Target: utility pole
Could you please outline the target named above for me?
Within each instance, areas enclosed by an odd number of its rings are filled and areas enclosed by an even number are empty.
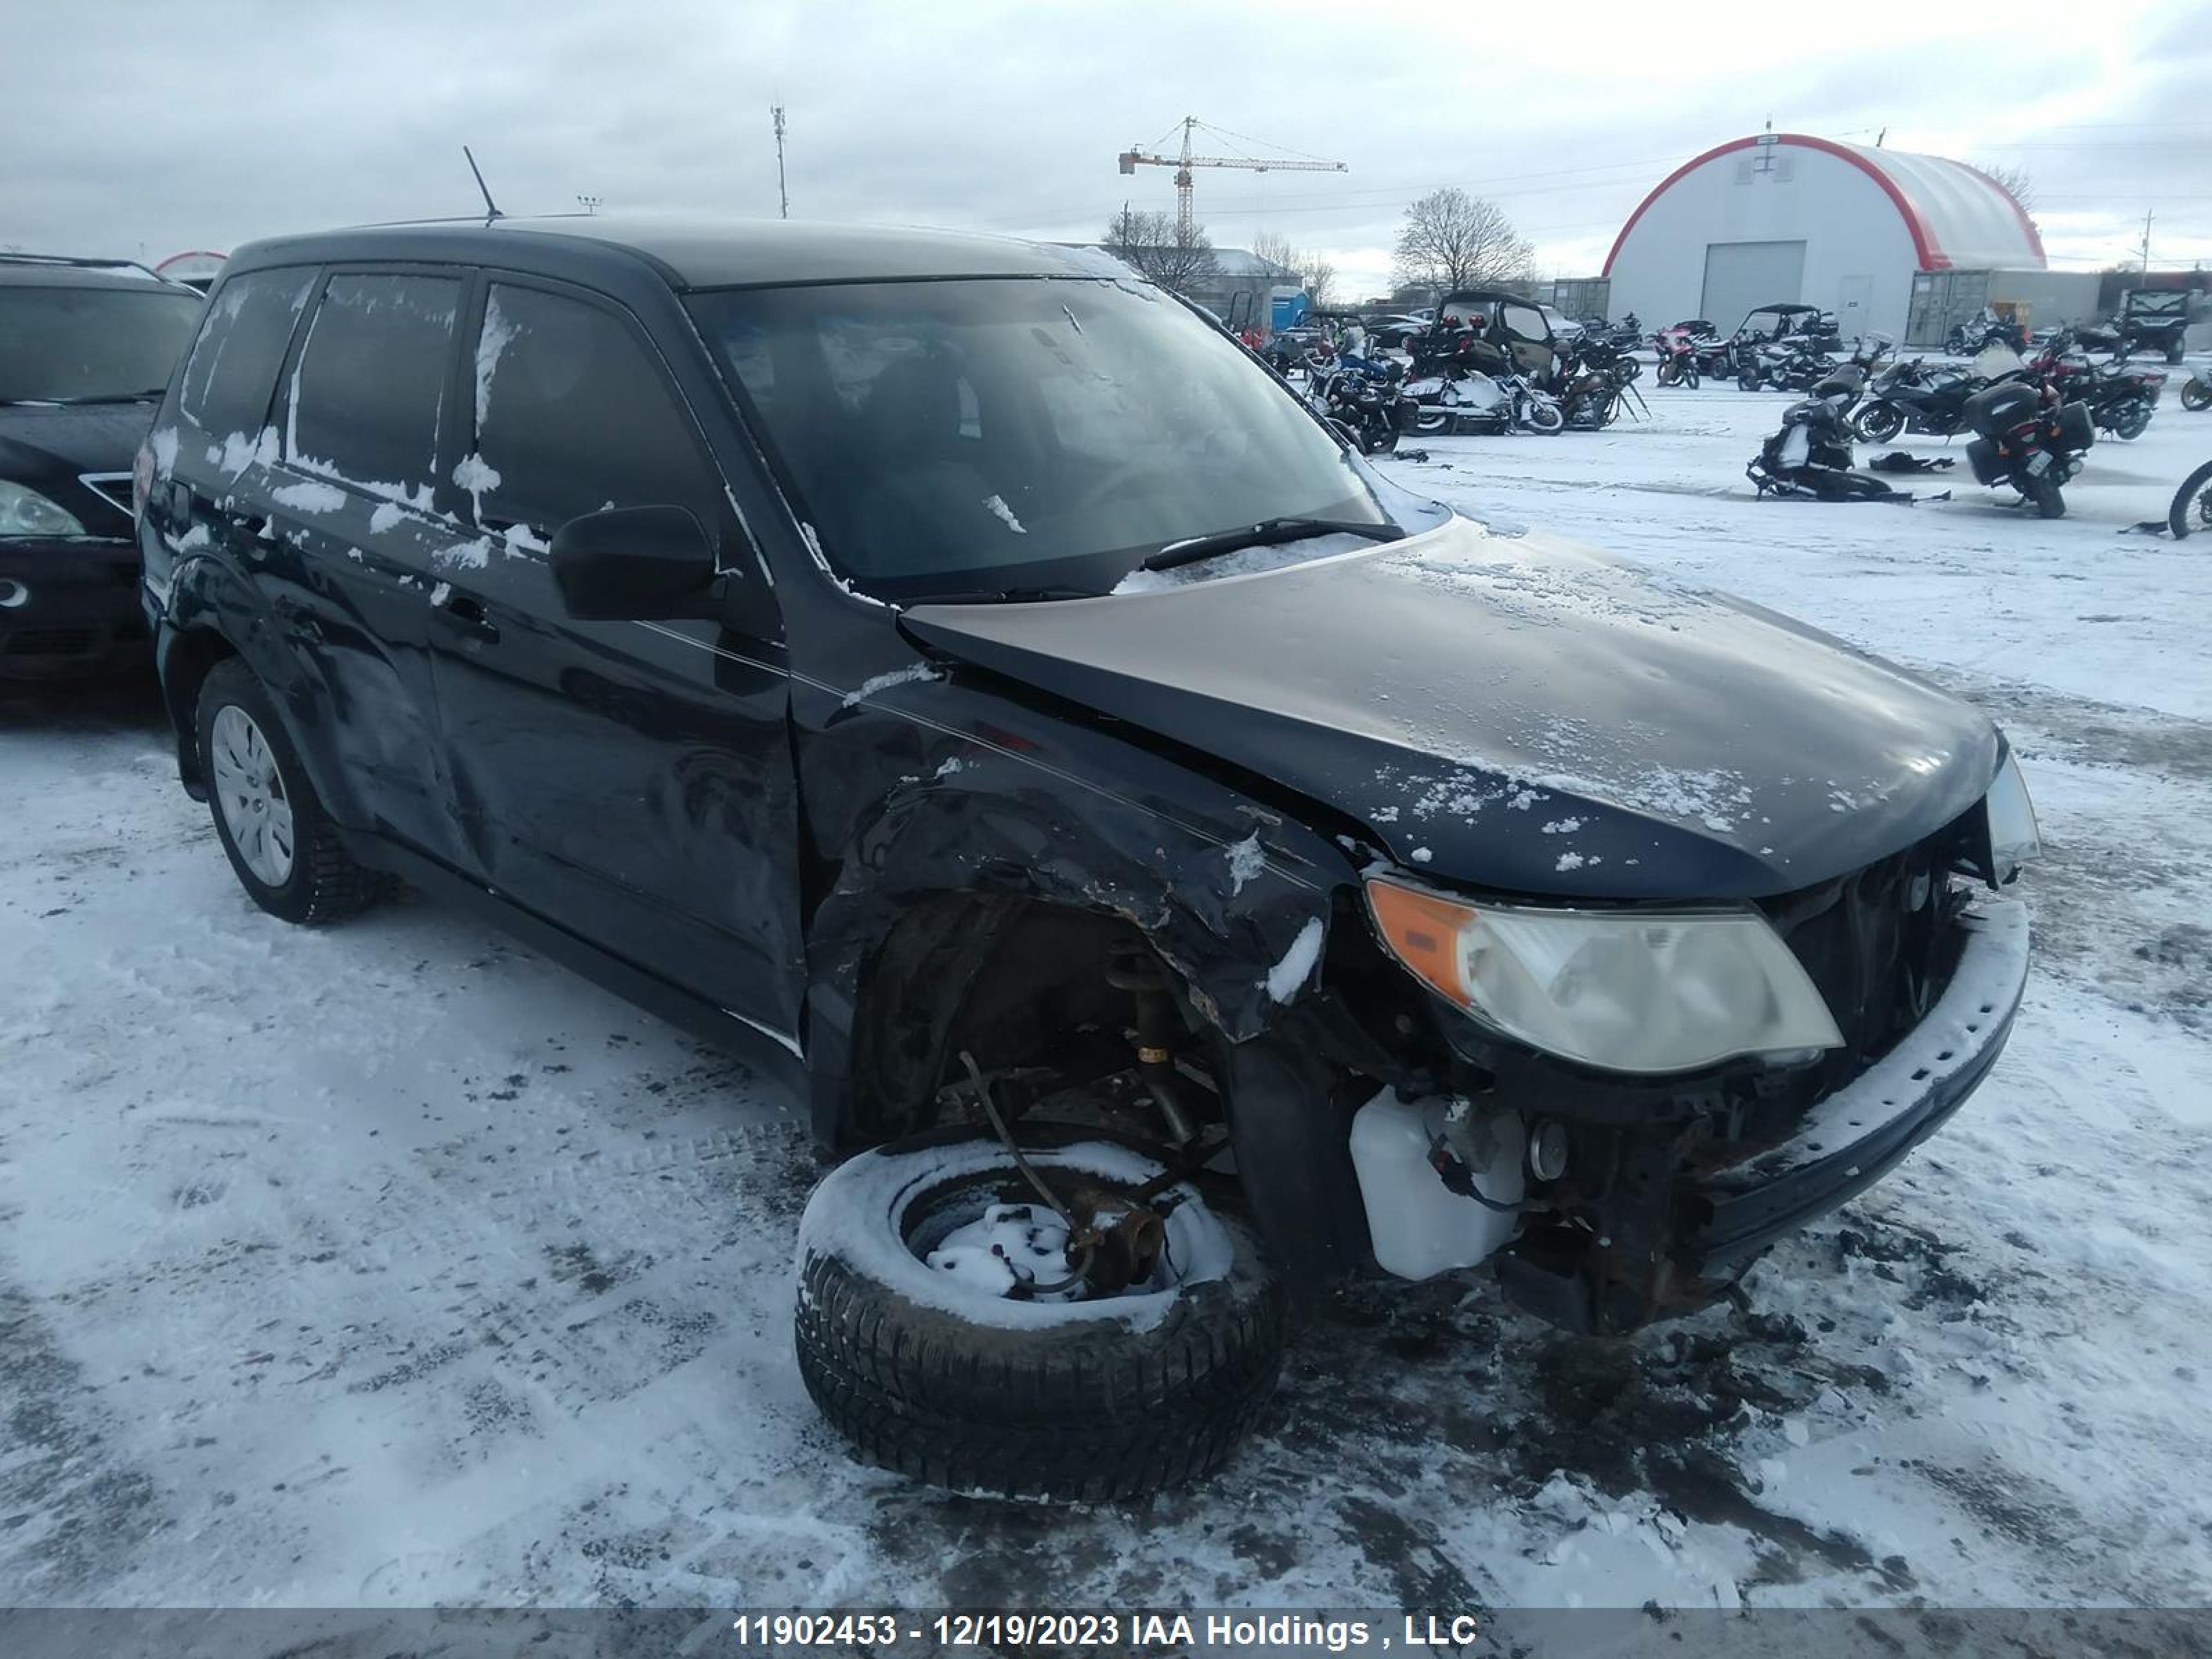
[[[594,216],[605,198],[598,194],[579,193],[575,198],[586,216]]]
[[[784,142],[786,131],[786,120],[784,106],[780,104],[772,106],[772,120],[776,148],[780,203],[780,218],[788,219],[788,199],[785,177],[785,161]]]
[[[2141,252],[2143,274],[2148,276],[2150,268],[2150,238],[2154,215],[2152,210],[2147,210]]]

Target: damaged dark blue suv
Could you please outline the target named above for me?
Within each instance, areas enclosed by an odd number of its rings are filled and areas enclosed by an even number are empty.
[[[1266,1397],[1293,1297],[1376,1268],[1413,1278],[1491,1262],[1510,1299],[1569,1328],[1620,1332],[1712,1301],[1776,1238],[1874,1182],[1966,1098],[2002,1047],[2027,972],[2025,912],[1998,891],[2036,848],[2033,814],[2001,734],[1973,709],[1789,620],[1532,535],[1508,539],[1399,489],[1206,318],[1095,254],[977,237],[878,228],[513,220],[343,232],[255,245],[233,256],[149,441],[139,543],[179,762],[250,896],[279,917],[319,923],[361,908],[396,877],[472,906],[660,1014],[740,1049],[806,1094],[823,1145],[859,1152],[824,1180],[800,1230],[798,1360],[817,1401],[867,1457],[963,1488],[1093,1498],[1143,1491],[1214,1467]]]

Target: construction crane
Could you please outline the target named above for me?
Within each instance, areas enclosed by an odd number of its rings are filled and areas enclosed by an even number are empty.
[[[1226,168],[1254,171],[1349,171],[1346,162],[1309,157],[1295,159],[1263,159],[1248,156],[1197,155],[1193,153],[1193,135],[1200,127],[1227,138],[1240,139],[1241,136],[1206,125],[1194,116],[1186,116],[1180,124],[1182,134],[1180,154],[1165,154],[1164,148],[1175,129],[1149,149],[1135,145],[1118,155],[1119,172],[1126,176],[1133,174],[1139,165],[1173,167],[1177,193],[1177,228],[1179,243],[1188,244],[1194,228],[1192,170],[1198,167]],[[1246,143],[1264,143],[1257,140],[1241,139]]]

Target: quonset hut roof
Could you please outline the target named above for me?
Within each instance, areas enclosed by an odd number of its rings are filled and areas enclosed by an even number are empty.
[[[1863,172],[1888,198],[1906,224],[1922,270],[2045,269],[2047,263],[2039,235],[2021,204],[2002,184],[1975,167],[1946,158],[1886,149],[1792,133],[1771,134],[1775,145],[1814,150],[1843,160]],[[1765,135],[1753,135],[1714,147],[1677,168],[1649,193],[1626,221],[1605,262],[1607,275],[1642,216],[1680,179],[1717,159],[1758,147]]]

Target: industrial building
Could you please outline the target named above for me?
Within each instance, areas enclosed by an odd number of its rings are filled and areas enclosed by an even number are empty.
[[[1722,143],[1674,170],[1642,200],[1617,237],[1605,266],[1613,315],[1633,311],[1654,325],[1695,317],[1730,331],[1754,307],[1780,302],[1808,303],[1834,312],[1844,338],[1876,330],[1910,345],[1940,343],[1948,327],[1992,304],[2036,325],[2083,320],[2097,313],[2098,275],[2050,271],[2037,228],[2003,185],[1960,161],[1790,133],[1767,132]]]

